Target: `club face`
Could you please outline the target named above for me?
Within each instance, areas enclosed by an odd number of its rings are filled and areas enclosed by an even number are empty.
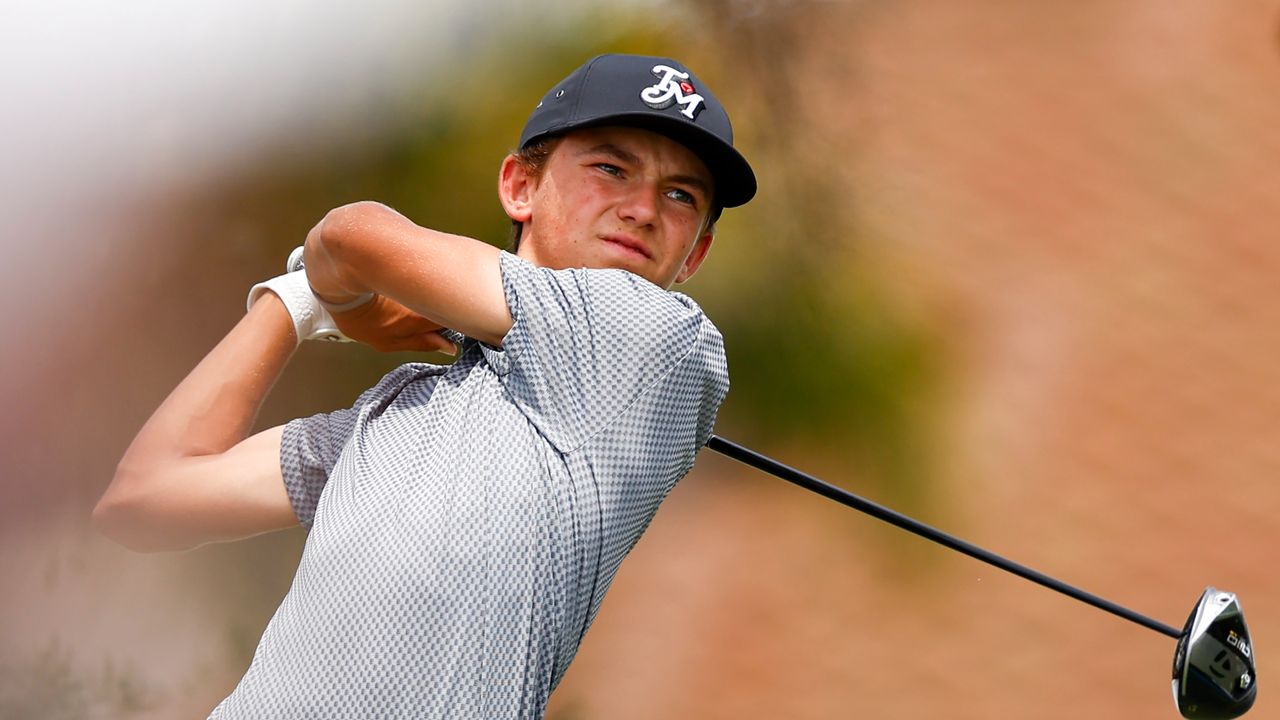
[[[1234,594],[1208,587],[1190,616],[1177,645],[1173,669],[1173,693],[1180,713],[1186,718],[1213,720],[1236,718],[1250,709],[1256,698],[1256,665],[1253,645],[1238,600]]]

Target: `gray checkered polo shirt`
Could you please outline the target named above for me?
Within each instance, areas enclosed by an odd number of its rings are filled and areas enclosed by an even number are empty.
[[[283,477],[298,518],[311,529],[292,586],[268,625],[244,678],[210,718],[541,718],[550,693],[564,674],[616,571],[676,482],[686,474],[709,434],[729,384],[721,335],[693,301],[621,270],[547,270],[504,252],[500,261],[504,290],[514,323],[499,350],[468,340],[453,365],[408,364],[389,373],[349,409],[292,421],[284,430],[281,453]]]

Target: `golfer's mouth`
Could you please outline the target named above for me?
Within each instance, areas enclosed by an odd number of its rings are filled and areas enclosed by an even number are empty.
[[[618,248],[623,252],[636,257],[646,259],[651,259],[650,254],[643,244],[634,238],[624,235],[609,234],[600,237],[605,243]]]

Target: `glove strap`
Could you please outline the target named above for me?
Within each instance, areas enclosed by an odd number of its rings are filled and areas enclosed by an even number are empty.
[[[296,270],[255,285],[250,289],[246,304],[247,310],[264,293],[269,291],[277,295],[286,307],[294,323],[298,344],[305,340],[318,340],[351,342],[338,329],[330,314],[312,291],[303,270]]]

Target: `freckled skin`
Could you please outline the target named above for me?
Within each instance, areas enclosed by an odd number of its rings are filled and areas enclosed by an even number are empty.
[[[567,134],[554,150],[539,178],[530,178],[511,157],[503,166],[499,192],[509,216],[524,223],[519,255],[542,267],[620,268],[631,271],[664,288],[691,278],[706,257],[714,232],[707,227],[713,191],[711,172],[694,153],[669,138],[646,130],[621,127],[581,129]]]

